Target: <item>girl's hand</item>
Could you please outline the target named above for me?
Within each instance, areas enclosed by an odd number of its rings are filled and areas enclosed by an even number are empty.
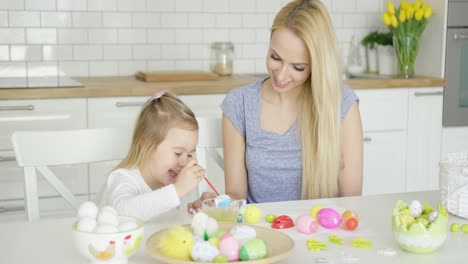
[[[211,198],[215,198],[217,197],[216,193],[212,192],[203,192],[199,199],[194,201],[190,203],[188,203],[187,208],[188,212],[192,214],[200,211],[201,209],[201,204],[203,200]]]
[[[181,198],[183,197],[196,188],[200,182],[205,176],[206,170],[199,166],[196,160],[191,160],[184,166],[177,176],[176,180],[174,185],[179,196]]]

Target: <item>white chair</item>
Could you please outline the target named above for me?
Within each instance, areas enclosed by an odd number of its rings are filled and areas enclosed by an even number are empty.
[[[70,205],[75,208],[79,207],[79,202],[77,198],[60,180],[50,169],[48,166],[77,164],[116,160],[120,160],[127,154],[131,138],[131,129],[106,128],[92,129],[53,131],[22,131],[14,132],[12,136],[12,141],[18,165],[24,169],[25,192],[25,208],[29,222],[40,218],[39,211],[36,170],[40,172],[45,178]]]
[[[201,117],[197,117],[199,125],[199,140],[196,151],[196,158],[201,166],[207,169],[206,176],[219,192],[224,192],[224,164],[222,156],[218,153],[217,149],[223,147],[222,140],[222,135],[221,118]],[[212,190],[206,182],[202,181],[199,186],[198,193],[200,195],[204,192],[212,192]],[[210,166],[209,160],[214,160],[215,165],[219,167],[222,171],[215,171],[215,167]]]

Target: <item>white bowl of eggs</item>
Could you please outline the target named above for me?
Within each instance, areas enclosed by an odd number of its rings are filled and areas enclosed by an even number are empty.
[[[91,263],[128,263],[128,258],[135,253],[143,240],[144,222],[134,217],[124,216],[119,216],[113,207],[106,206],[99,209],[94,203],[88,201],[80,205],[78,213],[78,220],[72,225],[74,244],[80,255],[87,259]]]

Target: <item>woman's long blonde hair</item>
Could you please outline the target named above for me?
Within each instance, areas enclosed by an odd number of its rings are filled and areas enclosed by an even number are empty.
[[[169,129],[176,127],[191,130],[198,130],[198,123],[193,112],[179,99],[174,94],[166,93],[159,98],[151,99],[144,104],[136,122],[133,134],[131,146],[128,154],[116,168],[140,168],[147,165],[153,152],[156,150],[160,143],[164,140]]]
[[[334,31],[330,17],[324,5],[318,0],[297,0],[291,2],[281,9],[275,18],[271,30],[272,34],[277,28],[287,28],[293,31],[297,36],[303,40],[309,51],[311,64],[311,75],[307,81],[300,97],[298,113],[298,122],[300,130],[300,138],[302,153],[302,181],[301,198],[310,199],[326,197],[335,197],[339,195],[338,186],[338,179],[340,160],[340,109],[342,84],[341,79],[342,73],[341,59],[337,45]]]

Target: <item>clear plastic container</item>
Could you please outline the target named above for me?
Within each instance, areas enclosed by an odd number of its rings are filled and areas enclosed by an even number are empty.
[[[214,42],[211,46],[211,71],[219,75],[222,76],[232,75],[233,71],[234,45],[230,42]]]

